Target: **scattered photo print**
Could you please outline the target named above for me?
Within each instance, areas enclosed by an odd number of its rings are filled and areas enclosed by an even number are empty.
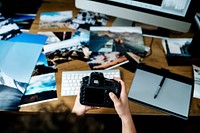
[[[89,30],[89,27],[92,26],[105,26],[107,24],[109,17],[105,15],[100,13],[96,13],[84,10],[80,10],[78,14],[76,16],[72,21],[72,22],[69,26],[69,28],[76,29],[80,28]]]
[[[15,14],[12,18],[13,20],[18,26],[21,30],[30,30],[30,28],[36,16],[36,14]]]
[[[200,67],[196,65],[192,65],[193,69],[194,81],[194,88],[193,97],[198,98],[200,98]]]
[[[87,62],[92,70],[102,70],[111,69],[118,66],[129,62],[129,61],[123,53],[117,52],[100,53],[98,52],[92,52],[92,53],[89,58],[89,61]]]
[[[0,40],[7,40],[17,35],[23,33],[19,30],[21,29],[17,26],[17,24],[13,22],[13,20],[9,18],[10,19],[0,20]]]
[[[84,45],[84,46],[89,44],[90,33],[89,30],[84,29],[80,28],[76,30],[75,31],[72,37],[73,38],[78,38],[79,39],[81,44]]]
[[[74,46],[70,48],[63,48],[57,49],[54,51],[49,52],[45,53],[47,58],[48,64],[48,65],[53,67],[56,68],[57,68],[58,65],[72,60],[76,58],[76,59],[79,58],[83,58],[84,56],[84,54],[82,50],[82,46],[80,45],[76,45],[78,46]]]
[[[30,80],[29,84],[23,96],[21,101],[20,106],[23,106],[38,103],[57,99],[56,81],[55,77],[55,73],[48,73],[50,74],[46,74],[35,76],[33,76]]]
[[[41,12],[40,15],[39,29],[54,29],[67,28],[70,23],[71,23],[72,19],[72,11],[60,11],[56,12]]]
[[[48,65],[48,62],[46,56],[42,51],[41,53],[38,60],[34,70],[32,76],[40,75],[50,73],[57,72],[57,68],[55,68],[53,67]]]
[[[90,27],[90,36],[89,47],[90,51],[95,52],[110,52],[119,51],[124,53],[129,52],[131,52],[140,56],[143,57],[146,55],[147,51],[148,48],[144,45],[144,42],[141,27],[103,27],[94,26]]]
[[[63,32],[58,32],[46,31],[44,32],[38,32],[38,34],[44,35],[48,36],[48,37],[45,43],[46,45],[49,44],[58,42],[69,39],[71,38],[71,34],[73,33],[65,31]]]
[[[168,39],[163,39],[162,42],[162,44],[166,54],[183,54],[183,57],[185,53],[185,55],[189,54],[188,49],[190,44],[192,40],[192,38],[166,38]]]
[[[18,106],[23,95],[28,84],[24,82],[18,81],[15,79],[14,79],[8,75],[4,72],[0,70],[0,101],[1,102],[0,109],[3,110],[18,110]]]
[[[17,42],[7,41],[0,40],[0,104],[0,110],[19,110],[18,106],[24,93],[26,89],[30,79],[36,63],[41,52],[43,45],[40,45],[26,42],[26,43]]]

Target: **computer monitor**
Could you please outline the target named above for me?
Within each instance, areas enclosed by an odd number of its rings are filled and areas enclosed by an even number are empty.
[[[196,0],[75,0],[75,4],[77,8],[82,9],[84,9],[90,11],[102,13],[107,15],[133,21],[133,22],[137,22],[167,29],[184,33],[189,31],[191,25],[194,20],[194,16],[196,12],[195,10],[196,8]]]

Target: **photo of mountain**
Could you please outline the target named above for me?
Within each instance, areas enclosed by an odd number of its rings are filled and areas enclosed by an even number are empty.
[[[40,75],[50,73],[57,72],[57,68],[55,68],[51,66],[48,65],[48,62],[46,56],[42,51],[37,62],[34,70],[32,74],[32,76]]]
[[[17,81],[0,70],[0,101],[2,101],[0,105],[0,109],[11,110],[17,110],[18,108],[19,103],[28,84],[28,83],[21,82]]]
[[[44,32],[38,32],[38,34],[47,36],[48,37],[45,43],[46,45],[49,44],[58,42],[69,39],[71,38],[71,34],[73,33],[65,31],[61,32],[58,32],[46,31]]]
[[[57,99],[57,93],[56,86],[55,73],[47,73],[49,74],[44,74],[31,77],[29,84],[22,98],[20,104],[20,108],[21,106],[25,106],[27,105],[39,103],[51,100],[53,100]]]
[[[67,28],[70,23],[71,23],[72,17],[72,11],[58,11],[56,12],[41,12],[40,15],[39,29],[55,29],[55,28],[59,29],[63,28]]]
[[[7,40],[13,37],[22,33],[20,30],[20,29],[16,23],[14,22],[13,21],[11,18],[6,19],[0,20],[0,40]]]
[[[97,52],[105,52],[118,51],[126,53],[127,52],[131,52],[140,56],[143,57],[146,55],[148,49],[144,44],[144,42],[141,27],[101,27],[93,26],[91,27],[90,28],[90,40],[88,48],[89,46],[90,51]]]
[[[104,70],[104,69],[106,70],[111,69],[118,66],[129,62],[129,61],[123,53],[117,52],[109,52],[103,53],[97,52],[93,52],[90,56],[88,60],[90,61],[87,62],[92,70]]]
[[[21,31],[29,31],[32,24],[36,16],[36,14],[15,14],[12,18],[15,23],[17,24]]]
[[[42,50],[43,45],[41,44],[37,44],[25,42],[21,42],[3,41],[1,39],[0,44],[0,104],[0,110],[18,110],[19,108],[18,106],[24,93],[26,89],[30,79],[36,63]]]

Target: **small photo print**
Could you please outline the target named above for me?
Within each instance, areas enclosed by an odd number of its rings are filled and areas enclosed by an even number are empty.
[[[188,48],[192,40],[192,38],[166,38],[168,39],[163,39],[162,42],[162,44],[166,54],[170,53],[171,54],[188,54],[189,52],[188,53]]]
[[[17,24],[13,22],[13,19],[9,18],[8,19],[0,20],[0,40],[7,40],[13,37],[22,33],[20,30],[20,29]]]
[[[80,51],[78,50],[82,48],[80,47],[82,47],[78,38],[73,38],[66,40],[55,43],[47,44],[49,45],[44,45],[43,50],[44,48],[44,52],[47,58],[48,64],[48,65],[56,68],[58,64],[59,64],[72,60],[71,56],[75,54],[76,52],[74,51]]]
[[[51,66],[48,65],[48,62],[46,56],[42,51],[37,62],[34,70],[32,74],[32,76],[40,75],[50,73],[57,72],[57,68],[55,68]]]
[[[71,23],[72,19],[72,11],[60,11],[56,12],[41,12],[40,16],[39,29],[56,29],[54,28],[58,29],[67,28],[70,23]]]
[[[80,28],[76,30],[75,29],[74,35],[73,33],[72,38],[79,38],[81,44],[85,46],[89,44],[90,32],[91,31],[84,29]]]
[[[107,23],[109,19],[110,18],[106,15],[99,13],[92,12],[84,10],[80,10],[78,14],[76,16],[72,21],[70,25],[69,24],[69,28],[73,29],[75,30],[80,28],[84,29],[89,30],[89,27],[92,26],[105,26]]]
[[[196,65],[192,65],[193,69],[194,81],[194,88],[193,97],[198,98],[200,98],[200,67]]]
[[[56,86],[55,73],[48,73],[50,74],[46,74],[35,76],[33,76],[30,80],[30,82],[23,96],[21,101],[20,106],[24,106],[28,104],[30,104],[52,100],[53,99],[57,99],[57,93]]]
[[[15,14],[12,18],[14,22],[18,25],[21,30],[25,30],[29,31],[32,24],[36,16],[36,14]]]
[[[118,66],[129,62],[129,61],[123,53],[117,52],[110,52],[102,53],[96,52],[92,52],[92,53],[89,58],[89,61],[87,62],[92,70],[104,70],[104,69],[106,70],[111,69]]]
[[[38,34],[44,35],[48,36],[48,37],[45,43],[46,44],[54,43],[69,39],[71,38],[71,34],[73,33],[65,31],[61,32],[58,32],[46,31],[44,32],[38,32]]]

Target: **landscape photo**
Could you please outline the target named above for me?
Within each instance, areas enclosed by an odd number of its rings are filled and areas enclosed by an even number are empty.
[[[50,73],[57,72],[57,68],[55,68],[51,66],[48,65],[48,62],[46,56],[42,51],[37,62],[34,70],[32,74],[32,76],[40,75]]]
[[[56,12],[41,12],[40,15],[39,29],[55,29],[55,28],[59,29],[63,28],[67,28],[70,23],[71,23],[72,17],[72,11],[58,11]]]
[[[62,32],[58,32],[54,31],[56,32],[48,31],[44,31],[46,32],[38,32],[38,34],[44,35],[48,37],[45,43],[46,45],[49,44],[58,42],[72,38],[71,37],[71,32],[64,31]]]
[[[36,63],[42,50],[43,45],[31,43],[14,42],[8,41],[2,41],[1,39],[0,44],[0,104],[0,110],[19,110],[18,106],[23,95],[26,90],[28,84],[30,79]]]
[[[36,14],[15,14],[12,18],[15,23],[19,26],[20,30],[22,30],[29,31],[32,24],[36,16]]]
[[[51,100],[53,100],[57,99],[57,93],[56,86],[55,73],[47,73],[49,74],[44,74],[31,77],[30,81],[20,103],[20,107],[22,106],[31,105],[29,104],[34,104]]]
[[[109,52],[105,53],[93,52],[89,57],[89,61],[87,62],[92,70],[104,70],[104,69],[106,70],[111,69],[118,66],[129,62],[129,61],[123,53],[117,52]]]
[[[7,40],[22,33],[20,30],[20,29],[16,23],[15,24],[11,18],[6,19],[0,20],[0,40]]]
[[[133,53],[138,55],[144,57],[148,51],[147,52],[147,48],[144,44],[141,27],[101,27],[93,26],[91,27],[90,28],[90,36],[89,49],[94,52],[107,52],[118,51],[126,53],[127,52],[133,52]]]
[[[100,13],[93,12],[85,10],[80,10],[73,20],[72,21],[68,27],[75,30],[80,29],[80,28],[83,29],[89,30],[90,26],[105,26],[107,23],[109,19],[109,17],[108,16]]]

